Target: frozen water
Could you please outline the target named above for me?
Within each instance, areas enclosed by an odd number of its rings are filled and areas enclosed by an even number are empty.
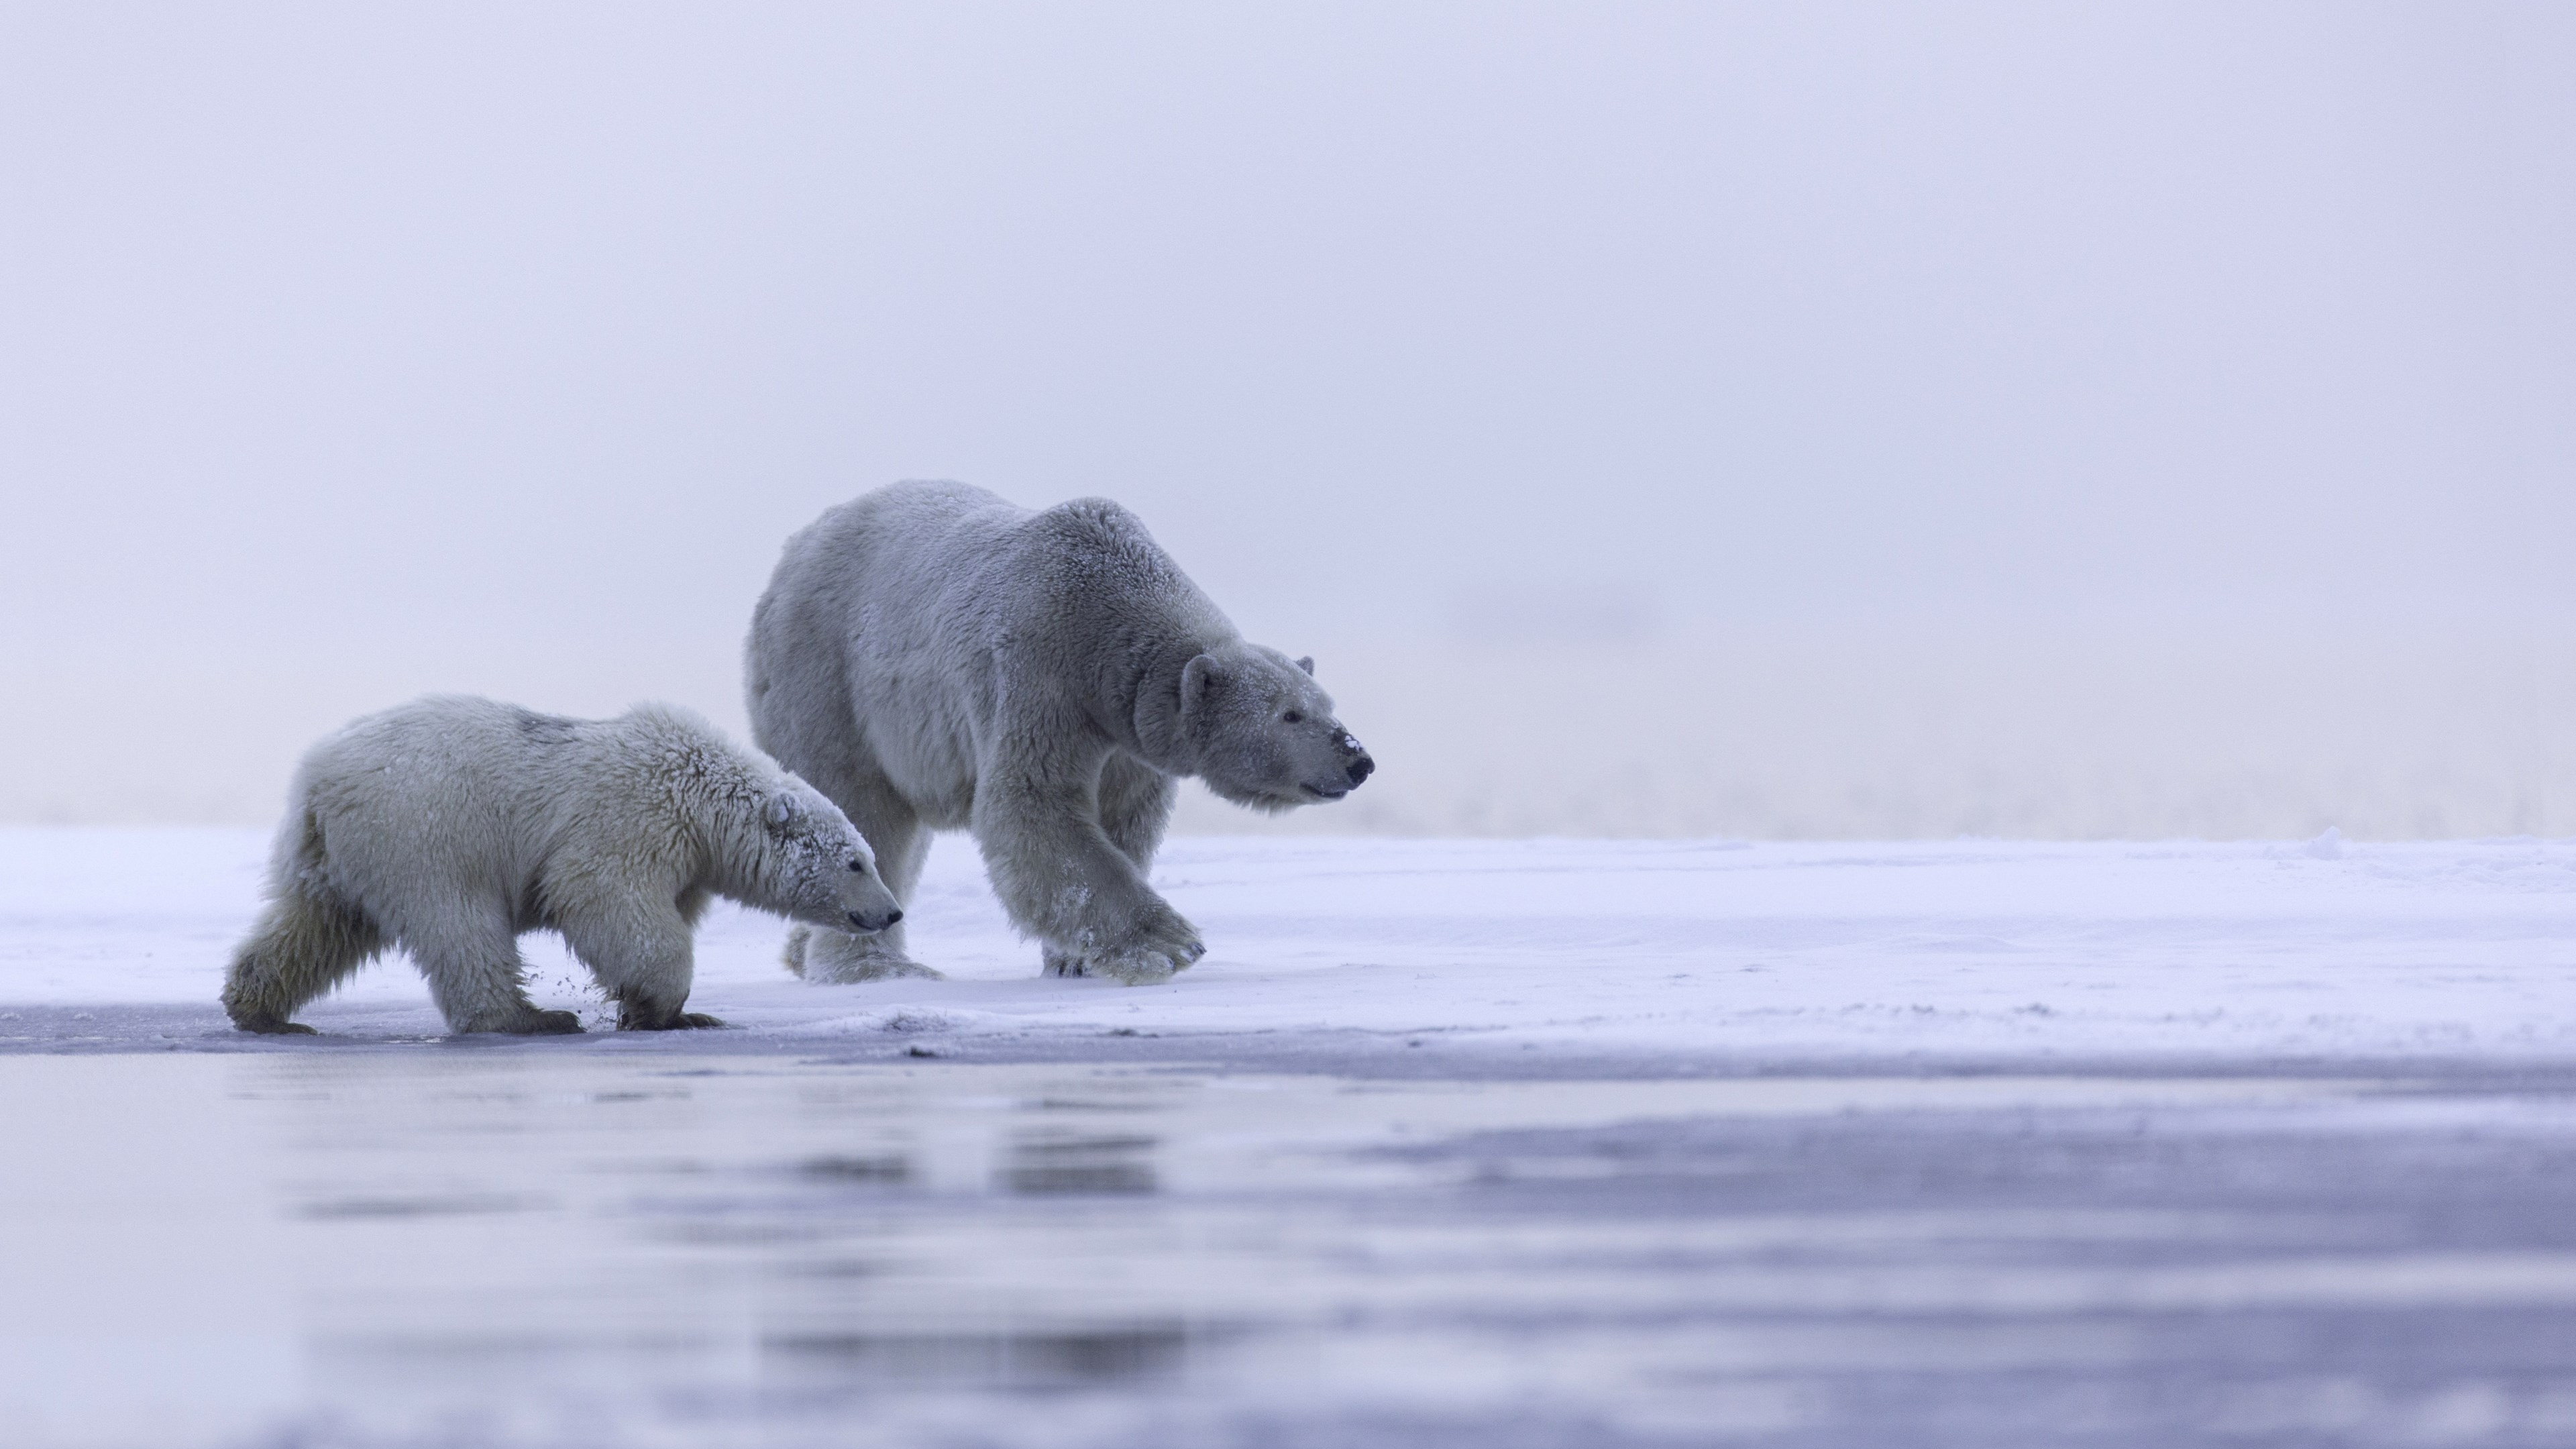
[[[386,962],[307,1016],[327,1034],[287,1043],[230,1033],[211,1001],[225,951],[254,908],[260,839],[249,832],[13,832],[0,851],[0,1443],[37,1449],[409,1449],[707,1445],[1266,1445],[2531,1444],[2576,1442],[2576,1236],[2562,1187],[2576,1169],[2576,1063],[2568,1060],[2576,850],[2568,842],[2204,846],[1180,841],[1161,883],[1209,935],[1212,956],[1166,988],[1045,979],[994,913],[969,851],[944,846],[918,904],[916,949],[954,979],[811,988],[778,970],[776,923],[726,914],[704,936],[699,1001],[740,1030],[541,1041],[445,1040],[409,968]],[[557,952],[538,950],[541,993],[600,1017]]]
[[[9,1297],[0,1302],[0,1439],[23,1446],[1187,1445],[2116,1443],[2243,1442],[2555,1443],[2576,1432],[2576,1244],[2559,1185],[2576,1166],[2576,1076],[2385,1080],[2296,1076],[1790,1074],[1612,1081],[1394,1079],[1162,1066],[775,1061],[475,1049],[0,1057],[6,1121]]]

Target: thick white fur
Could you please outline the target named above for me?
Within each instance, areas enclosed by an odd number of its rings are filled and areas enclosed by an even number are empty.
[[[381,950],[398,945],[412,955],[452,1031],[578,1032],[573,1012],[539,1010],[527,998],[516,937],[532,929],[557,930],[619,1006],[621,1028],[720,1025],[682,1009],[691,986],[693,925],[712,894],[811,923],[882,927],[900,916],[859,833],[826,798],[764,756],[736,745],[689,711],[650,703],[609,721],[566,720],[475,697],[432,697],[359,720],[314,746],[301,762],[272,855],[267,912],[235,956],[222,1000],[236,1025],[251,1031],[304,1031],[291,1016]]]
[[[1106,974],[1129,983],[1165,979],[1204,953],[1197,931],[1145,883],[1182,776],[1197,776],[1226,799],[1269,811],[1341,796],[1374,768],[1302,661],[1246,642],[1123,507],[1095,497],[1032,512],[965,484],[922,481],[886,487],[833,510],[791,538],[755,615],[746,650],[746,692],[756,741],[835,800],[871,842],[898,899],[914,888],[933,829],[972,829],[1000,898],[1017,927],[1041,941],[1050,974]],[[791,938],[788,964],[812,979],[849,980],[911,969],[899,928],[868,939],[823,929]]]

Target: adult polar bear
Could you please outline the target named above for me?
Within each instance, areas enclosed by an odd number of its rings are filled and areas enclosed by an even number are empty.
[[[874,848],[881,874],[900,901],[910,897],[934,829],[971,828],[999,896],[1018,929],[1041,940],[1048,975],[1106,975],[1130,984],[1164,980],[1204,954],[1198,932],[1145,882],[1183,775],[1238,803],[1270,812],[1345,795],[1375,768],[1302,661],[1247,642],[1119,504],[1091,497],[1032,512],[962,483],[908,481],[834,508],[792,538],[756,611],[746,650],[746,691],[757,744],[838,803]],[[790,937],[788,964],[812,980],[851,981],[934,973],[906,958],[900,927],[865,938],[817,928]]]

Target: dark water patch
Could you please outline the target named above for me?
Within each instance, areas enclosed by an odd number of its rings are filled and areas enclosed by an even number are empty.
[[[897,1185],[909,1182],[914,1174],[909,1158],[898,1155],[872,1156],[832,1156],[810,1158],[798,1164],[797,1172],[806,1178],[832,1183]]]
[[[896,1385],[1027,1387],[1115,1384],[1168,1375],[1183,1365],[1196,1335],[1179,1322],[989,1333],[822,1332],[775,1334],[761,1340],[763,1358],[793,1376]]]
[[[456,1195],[355,1197],[321,1200],[298,1207],[294,1216],[315,1221],[392,1220],[548,1211],[558,1206],[553,1200],[541,1197],[497,1194],[460,1194]]]
[[[1050,1136],[1029,1136],[1015,1142],[997,1179],[1002,1190],[1015,1195],[1142,1195],[1158,1191],[1159,1182],[1149,1156],[1159,1139],[1143,1135]]]
[[[657,1242],[691,1247],[752,1248],[808,1244],[821,1241],[832,1235],[823,1227],[773,1220],[753,1220],[724,1217],[694,1217],[663,1220],[644,1230],[644,1235]]]
[[[1158,1191],[1158,1179],[1149,1165],[1114,1163],[1048,1163],[1008,1168],[1002,1180],[1003,1189],[1016,1195],[1146,1195]]]

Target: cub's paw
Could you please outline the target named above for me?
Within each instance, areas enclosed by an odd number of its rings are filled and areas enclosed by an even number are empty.
[[[944,979],[941,973],[885,946],[880,940],[815,929],[799,941],[791,940],[791,952],[802,946],[793,965],[802,966],[798,973],[811,983],[848,984],[898,978]]]
[[[272,1017],[251,1017],[247,1018],[235,1018],[234,1023],[238,1030],[252,1033],[278,1035],[318,1035],[316,1029],[298,1022]]]
[[[881,956],[847,964],[829,977],[817,978],[840,983],[854,983],[899,978],[946,979],[944,973],[905,957],[897,956]]]

